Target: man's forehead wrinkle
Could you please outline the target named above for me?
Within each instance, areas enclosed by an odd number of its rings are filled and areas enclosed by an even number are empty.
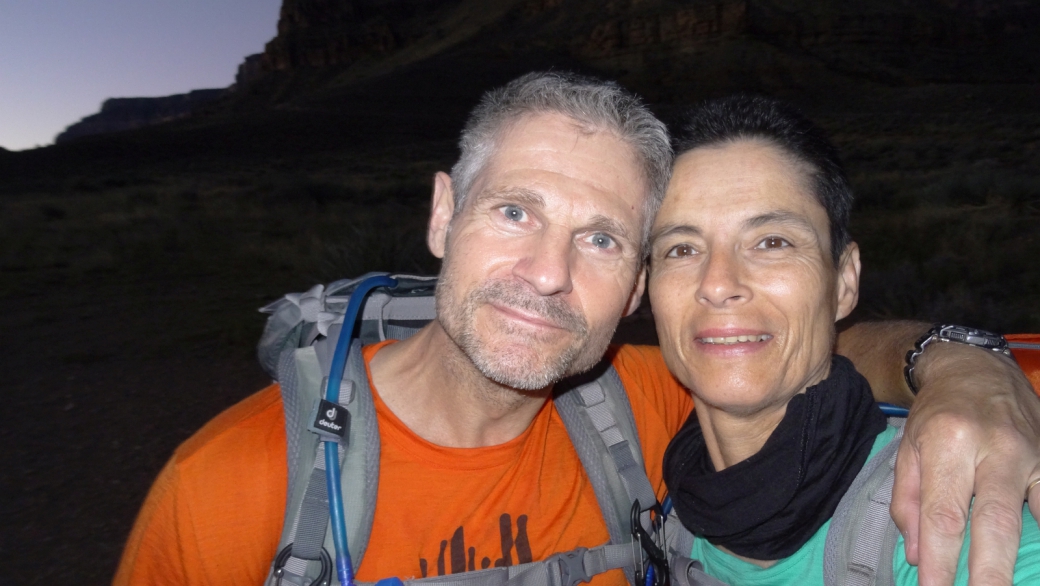
[[[514,186],[499,186],[481,190],[475,197],[475,201],[481,203],[488,200],[497,199],[510,199],[517,202],[540,207],[544,207],[545,203],[544,199],[538,192],[524,187]]]
[[[607,232],[626,240],[630,240],[631,237],[628,230],[623,224],[612,218],[597,214],[590,221],[587,225],[588,230]]]

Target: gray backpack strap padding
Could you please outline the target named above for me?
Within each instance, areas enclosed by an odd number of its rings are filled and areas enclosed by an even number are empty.
[[[293,481],[296,477],[301,439],[300,435],[302,419],[298,416],[300,409],[299,405],[300,399],[298,387],[295,351],[285,351],[279,363],[278,372],[282,374],[278,377],[285,419],[287,445],[288,485],[287,495],[291,494]]]
[[[629,524],[632,504],[638,500],[641,508],[646,509],[658,502],[646,474],[636,425],[627,394],[615,369],[607,363],[601,363],[592,373],[567,382],[554,398],[555,406],[565,424],[568,434],[592,485],[612,543],[621,544],[632,542]],[[649,513],[640,516],[644,527],[649,531]],[[625,572],[630,582],[634,581],[633,567],[626,567]]]
[[[406,339],[437,317],[433,294],[438,277],[407,275],[390,275],[398,281],[398,286],[391,290],[378,289],[371,292],[363,303],[359,318],[358,338],[367,344],[388,339]],[[344,310],[352,292],[364,278],[384,273],[370,273],[361,278],[330,284],[325,297],[325,310],[319,316],[317,324],[319,332],[323,334],[328,326],[342,323]]]
[[[436,318],[436,308],[433,296],[414,296],[410,297],[394,296],[380,292],[372,294],[365,305],[362,315],[362,338],[373,338],[380,341],[388,339],[404,339],[411,336],[427,323]]]
[[[279,363],[284,352],[311,345],[320,335],[329,336],[329,327],[342,323],[345,310],[351,294],[362,281],[369,277],[388,273],[370,273],[360,278],[336,281],[327,287],[316,285],[306,292],[288,294],[260,309],[262,313],[270,314],[258,345],[258,358],[263,368],[275,379],[281,381]],[[399,283],[392,291],[377,289],[368,296],[361,308],[359,338],[367,344],[389,338],[404,339],[436,317],[433,294],[437,277],[405,275],[392,275]]]
[[[893,440],[866,463],[839,504],[832,518],[825,545],[824,578],[826,586],[889,586],[894,584],[893,555],[899,535],[890,513],[896,454],[902,437],[904,418],[890,418],[888,423],[899,428]]]
[[[320,565],[316,562],[323,547],[327,553],[333,551],[329,515],[324,454],[325,444],[306,428],[311,409],[297,409],[296,423],[293,427],[298,430],[297,453],[288,495],[285,524],[278,551],[292,543],[292,553],[285,562],[283,573],[280,577],[270,576],[267,583],[274,584],[279,578],[282,584],[307,584],[320,572]],[[379,454],[379,434],[360,343],[356,340],[350,349],[340,401],[351,413],[351,427],[346,446],[340,444],[344,506],[346,513],[348,541],[354,566],[359,565],[367,546],[374,514],[374,505],[378,484]],[[296,387],[299,399],[314,403],[325,391],[322,382],[328,370],[317,350],[324,340],[315,346],[295,350]]]
[[[368,384],[367,370],[361,351],[363,342],[355,341],[351,349],[345,376],[354,382],[355,395],[350,408],[352,419],[349,449],[342,463],[342,475],[344,506],[346,512],[349,549],[355,568],[360,565],[367,548],[374,518],[379,476],[380,456],[380,438],[372,394]],[[332,548],[332,537],[330,531],[326,539],[328,548]]]
[[[278,379],[281,384],[286,417],[287,449],[289,473],[285,518],[278,548],[279,553],[289,544],[295,542],[300,512],[306,501],[321,497],[312,493],[318,486],[313,487],[309,500],[307,493],[316,465],[324,466],[324,460],[317,436],[307,430],[307,405],[315,400],[321,393],[321,375],[317,357],[312,346],[287,352],[288,359],[282,360]],[[286,564],[291,575],[285,577],[282,583],[291,584],[304,584],[303,576],[307,573],[307,561],[290,559]],[[272,573],[264,584],[274,584],[276,580]]]

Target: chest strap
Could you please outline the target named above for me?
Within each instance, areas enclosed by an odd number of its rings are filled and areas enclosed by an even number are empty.
[[[592,548],[579,548],[568,552],[558,553],[543,560],[510,566],[403,581],[404,586],[572,586],[589,581],[598,574],[631,566],[638,561],[637,552],[628,544],[608,544]]]

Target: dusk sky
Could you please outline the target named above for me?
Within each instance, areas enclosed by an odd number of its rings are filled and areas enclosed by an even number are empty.
[[[261,52],[265,43],[275,36],[281,0],[0,0],[0,148],[19,150],[52,143],[55,136],[72,123],[99,110],[101,102],[110,97],[164,96],[197,89],[225,87],[233,83],[238,64],[249,54]]]

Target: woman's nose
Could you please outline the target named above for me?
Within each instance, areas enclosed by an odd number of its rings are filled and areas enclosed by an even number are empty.
[[[696,294],[699,302],[718,307],[726,307],[748,301],[751,296],[751,291],[743,282],[739,256],[729,252],[711,251],[708,256]]]

